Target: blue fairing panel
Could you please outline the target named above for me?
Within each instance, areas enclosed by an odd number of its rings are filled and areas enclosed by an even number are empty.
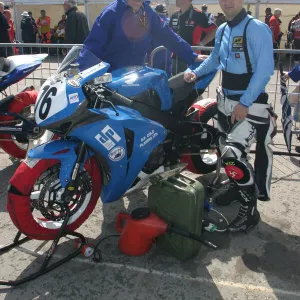
[[[128,67],[116,70],[112,72],[113,78],[113,82],[106,84],[106,86],[112,90],[116,91],[126,97],[132,97],[142,93],[149,90],[155,90],[160,97],[161,105],[161,110],[166,111],[171,109],[172,105],[172,97],[168,82],[167,76],[165,72],[161,70],[148,68],[143,66],[136,66],[132,67]]]

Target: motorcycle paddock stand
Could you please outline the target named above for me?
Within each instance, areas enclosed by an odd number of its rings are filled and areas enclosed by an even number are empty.
[[[64,205],[66,212],[66,216],[60,229],[47,252],[44,260],[39,270],[21,279],[15,280],[6,281],[0,280],[0,286],[10,286],[14,287],[26,283],[39,277],[53,270],[77,256],[81,253],[82,248],[86,245],[86,241],[85,237],[81,234],[76,232],[72,232],[65,229],[68,222],[70,218],[70,210],[68,206]],[[48,266],[51,259],[61,238],[66,236],[71,236],[79,238],[80,242],[79,246],[74,252],[54,263]],[[0,248],[0,255],[1,255],[22,244],[23,244],[31,239],[27,237],[20,239],[21,233],[19,230],[15,237],[13,242],[7,245]]]

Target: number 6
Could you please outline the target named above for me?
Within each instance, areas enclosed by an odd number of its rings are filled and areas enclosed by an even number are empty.
[[[56,96],[57,92],[57,88],[55,87],[53,87],[49,89],[49,85],[44,88],[44,94],[43,99],[41,103],[39,113],[39,117],[41,120],[45,120],[47,117],[51,107],[52,100],[50,96],[50,93],[52,96]]]

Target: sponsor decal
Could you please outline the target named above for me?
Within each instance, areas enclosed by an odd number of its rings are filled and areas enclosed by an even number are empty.
[[[158,133],[153,130],[152,131],[148,133],[148,134],[141,138],[140,148],[144,147],[147,144],[153,140],[158,136]]]
[[[232,47],[232,52],[244,52],[243,45],[243,36],[235,36],[234,38],[233,36]]]
[[[77,88],[79,88],[81,85],[79,81],[74,79],[71,79],[67,81],[67,84],[70,86]]]
[[[108,157],[109,155],[109,159],[115,162],[119,161],[123,159],[125,155],[125,149],[122,147],[116,147],[114,148],[110,151]]]
[[[101,132],[95,136],[95,139],[103,145],[108,151],[112,149],[116,144],[116,142],[120,142],[121,140],[121,138],[108,124]]]
[[[76,103],[79,102],[79,97],[78,93],[72,93],[74,94],[69,94],[68,96],[70,104]]]

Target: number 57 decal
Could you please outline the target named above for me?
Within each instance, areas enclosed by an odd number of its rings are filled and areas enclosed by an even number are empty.
[[[117,144],[114,142],[118,142],[122,139],[121,138],[108,124],[101,132],[101,133],[96,135],[95,138],[98,141],[109,151]]]

